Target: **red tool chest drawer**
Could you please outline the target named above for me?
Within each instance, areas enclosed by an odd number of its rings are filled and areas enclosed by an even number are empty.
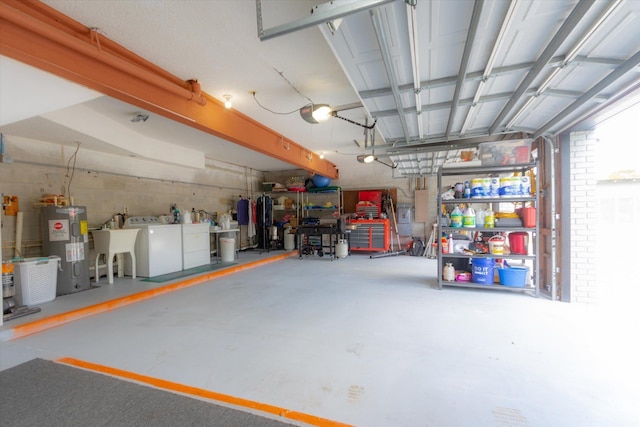
[[[390,250],[390,223],[388,219],[378,219],[374,220],[351,220],[349,224],[357,225],[356,229],[352,230],[350,236],[350,247],[352,251],[381,251],[385,252]]]

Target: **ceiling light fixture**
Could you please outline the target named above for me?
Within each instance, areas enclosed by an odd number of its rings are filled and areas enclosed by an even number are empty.
[[[300,114],[302,118],[306,121],[310,123],[315,124],[328,120],[331,115],[332,110],[330,106],[326,104],[308,104],[300,109]]]
[[[222,96],[225,100],[224,104],[225,108],[230,109],[232,106],[231,100],[232,96],[228,94],[226,94]]]
[[[370,163],[377,159],[376,158],[373,154],[368,154],[370,155],[358,155],[357,157],[357,161],[361,163]]]
[[[372,154],[368,154],[370,155],[358,155],[357,157],[357,161],[361,163],[365,163],[366,164],[374,162],[374,161],[380,163],[393,169],[394,169],[398,166],[394,164],[389,164],[382,161]]]
[[[362,103],[354,103],[341,106],[333,107],[327,104],[316,104],[310,103],[299,109],[300,116],[309,123],[316,124],[323,122],[329,119],[329,117],[333,117],[344,120],[352,124],[368,129],[372,129],[376,126],[377,118],[372,125],[368,125],[368,118],[366,124],[362,124],[342,116],[338,115],[338,111],[348,110],[362,107]]]
[[[325,157],[324,152],[321,152],[319,156],[320,159],[324,159]]]

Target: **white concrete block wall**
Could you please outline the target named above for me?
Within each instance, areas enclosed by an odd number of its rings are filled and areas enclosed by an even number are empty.
[[[571,302],[596,303],[598,296],[597,267],[596,251],[598,234],[597,225],[598,214],[597,209],[596,152],[595,145],[597,141],[593,132],[572,132],[570,138],[570,206],[569,219],[571,231],[571,241],[564,244],[570,244],[571,266],[570,282],[571,286]]]
[[[117,213],[124,213],[125,207],[130,216],[169,214],[171,205],[175,204],[182,209],[202,209],[208,212],[228,212],[234,207],[239,195],[248,195],[253,190],[260,191],[264,180],[262,172],[207,159],[204,169],[189,168],[92,151],[81,146],[76,157],[75,170],[67,169],[67,165],[73,166],[72,156],[76,147],[17,138],[5,135],[5,149],[14,159],[13,163],[0,163],[0,192],[18,196],[20,209],[24,216],[23,241],[41,240],[39,209],[33,205],[43,194],[67,194],[67,187],[71,178],[70,192],[75,204],[87,207],[89,227],[98,227],[106,222]],[[2,242],[15,241],[15,231],[16,216],[7,216],[3,214]],[[241,240],[246,244],[246,230]],[[28,256],[38,256],[40,252],[34,252]],[[13,254],[2,253],[5,257]]]

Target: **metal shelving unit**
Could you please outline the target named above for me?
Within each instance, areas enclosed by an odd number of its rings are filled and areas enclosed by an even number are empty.
[[[442,235],[464,232],[483,232],[487,233],[504,232],[526,232],[530,234],[533,253],[525,255],[519,254],[508,254],[504,255],[484,254],[471,255],[458,253],[442,253],[442,245],[438,244],[438,289],[448,286],[532,293],[539,296],[539,275],[540,262],[539,221],[536,217],[535,227],[504,227],[500,226],[492,228],[477,227],[473,228],[462,228],[443,226],[439,219],[438,224],[438,242],[440,243]],[[445,259],[465,259],[469,260],[486,258],[510,260],[523,263],[528,262],[532,263],[531,283],[520,288],[494,284],[483,284],[471,282],[453,281],[445,281],[442,276]],[[524,175],[526,171],[537,168],[537,162],[531,163],[506,165],[470,167],[440,168],[437,179],[439,192],[443,187],[443,177],[470,176],[485,177],[518,172]],[[447,200],[442,200],[439,193],[438,198],[438,217],[440,217],[443,206],[451,206],[464,204],[471,205],[487,204],[496,212],[495,206],[500,203],[514,203],[519,204],[523,207],[527,205],[535,207],[539,215],[539,190],[534,196],[489,198],[467,198]]]
[[[311,192],[307,191],[302,193],[302,217],[317,216],[321,219],[326,219],[329,217],[335,220],[336,219],[335,215],[340,216],[343,211],[343,194],[342,189],[338,187],[335,191],[319,192]],[[332,207],[323,207],[326,202],[332,203]],[[313,203],[313,207],[309,207],[311,203]]]
[[[303,199],[302,192],[296,191],[278,191],[274,192],[267,193],[274,201],[280,197],[284,196],[292,200],[295,205],[295,208],[283,209],[279,208],[275,208],[275,204],[273,205],[272,210],[274,221],[279,221],[284,215],[289,214],[300,219],[302,216],[302,203]]]
[[[301,203],[302,221],[297,230],[297,242],[299,250],[299,257],[311,255],[315,253],[321,257],[325,254],[332,260],[336,258],[336,245],[343,234],[338,229],[338,218],[342,215],[343,203],[343,193],[341,188],[336,186],[330,190],[316,191],[306,191],[301,194],[302,204]],[[305,217],[309,220],[313,219],[313,221],[305,221]]]

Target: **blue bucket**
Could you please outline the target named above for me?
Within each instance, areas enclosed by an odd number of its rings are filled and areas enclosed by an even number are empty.
[[[528,270],[527,266],[512,266],[514,267],[501,268],[499,271],[500,283],[505,286],[518,288],[525,287]]]
[[[472,280],[474,283],[492,285],[494,282],[494,260],[491,258],[477,258],[472,260]]]

